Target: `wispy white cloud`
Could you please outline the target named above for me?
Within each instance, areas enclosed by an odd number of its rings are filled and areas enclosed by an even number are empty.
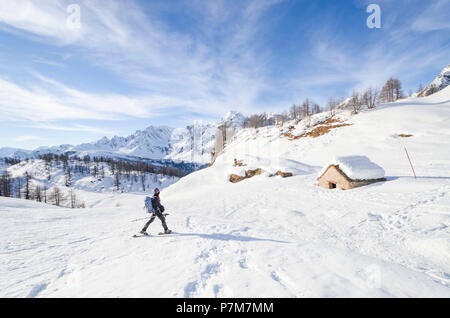
[[[39,136],[19,136],[15,138],[13,138],[14,143],[15,142],[23,142],[36,141],[43,140],[43,138]]]
[[[37,123],[30,125],[17,125],[18,127],[22,127],[38,129],[51,130],[57,131],[74,132],[85,132],[92,133],[98,135],[114,135],[115,131],[108,129],[101,128],[101,127],[85,125],[78,124],[70,125],[60,125],[49,123]]]
[[[435,45],[428,45],[432,41],[441,42],[446,39],[421,38],[423,32],[448,27],[448,20],[443,12],[447,12],[449,0],[436,0],[425,3],[422,10],[405,23],[399,24],[402,12],[396,7],[397,3],[381,0],[383,30],[373,30],[383,35],[365,47],[355,49],[353,38],[340,37],[325,25],[315,24],[307,32],[311,37],[312,52],[310,60],[293,62],[292,69],[299,69],[286,78],[268,76],[272,51],[265,45],[260,45],[268,22],[264,15],[283,0],[208,1],[198,0],[184,0],[184,15],[195,21],[194,31],[175,29],[160,14],[161,8],[144,11],[136,1],[98,1],[80,0],[81,14],[81,30],[71,30],[66,27],[66,8],[73,0],[18,0],[0,2],[0,28],[59,46],[66,46],[92,63],[112,71],[139,90],[139,94],[132,96],[116,94],[99,94],[84,92],[44,76],[38,76],[39,81],[27,87],[0,77],[0,113],[8,118],[24,119],[45,122],[63,119],[121,119],[129,117],[148,118],[172,113],[178,110],[209,115],[220,115],[233,108],[249,112],[272,107],[274,103],[260,98],[263,94],[281,89],[287,94],[278,94],[279,103],[287,107],[293,92],[301,92],[305,98],[313,87],[318,98],[327,99],[317,88],[322,85],[327,87],[346,83],[358,87],[381,84],[387,77],[397,74],[417,75],[433,61],[445,57],[448,51],[434,51]],[[370,0],[355,1],[364,10],[364,5]],[[164,13],[174,9],[168,4]],[[304,72],[304,68],[314,69],[314,72]],[[68,50],[66,55],[76,54]]]
[[[0,79],[0,111],[3,120],[19,120],[42,121],[55,120],[71,118],[84,118],[84,119],[100,117],[100,115],[94,111],[88,110],[83,107],[76,107],[66,104],[58,97],[45,90],[38,88],[31,89],[24,88],[16,84],[5,79]],[[102,114],[103,117],[107,117],[107,114]]]
[[[448,36],[429,34],[423,33],[439,29],[430,26],[425,28],[425,22],[419,30],[417,28],[419,21],[432,21],[435,14],[440,28],[444,28],[449,22],[439,23],[441,14],[435,11],[450,6],[450,0],[435,0],[422,4],[423,10],[407,16],[401,16],[405,13],[398,8],[398,4],[387,1],[380,1],[382,9],[382,29],[372,31],[362,43],[355,42],[353,38],[341,35],[327,25],[321,25],[315,31],[311,31],[310,40],[313,58],[309,59],[306,67],[315,71],[298,76],[289,82],[290,87],[306,93],[314,88],[323,87],[322,93],[315,90],[312,97],[324,102],[328,99],[327,90],[332,94],[333,88],[340,85],[348,87],[346,94],[350,94],[353,89],[362,89],[371,86],[381,86],[390,76],[397,76],[411,88],[417,87],[419,82],[410,82],[430,67],[435,66],[437,61],[442,61],[441,68],[448,64],[449,47]],[[360,27],[366,27],[363,20]],[[374,3],[369,0],[361,3]]]
[[[430,5],[419,15],[414,19],[411,25],[412,29],[416,31],[423,32],[450,29],[450,20],[449,16],[450,8],[450,0],[433,0],[435,1],[430,1]]]
[[[81,29],[73,31],[66,27],[67,14],[65,9],[73,1],[59,0],[50,0],[45,2],[33,0],[3,2],[0,6],[0,21],[9,31],[22,32],[39,40],[58,45],[69,45],[77,47],[93,63],[114,71],[123,79],[141,89],[146,97],[137,104],[145,103],[156,109],[162,109],[160,105],[184,107],[189,110],[220,114],[235,106],[243,110],[250,109],[259,104],[258,98],[270,85],[265,73],[265,53],[256,51],[254,34],[265,26],[261,18],[265,12],[282,0],[252,0],[230,3],[230,1],[198,1],[189,3],[189,9],[203,18],[198,21],[197,34],[183,33],[173,29],[155,12],[144,12],[135,1],[79,1],[81,9]],[[62,88],[73,98],[91,101],[90,97],[66,88]],[[149,114],[138,106],[127,109],[136,111],[136,115]],[[135,105],[134,99],[124,101],[126,105]],[[211,45],[215,36],[219,36],[221,40]],[[111,102],[106,95],[105,105]],[[113,106],[118,104],[115,96]]]
[[[46,65],[53,66],[61,68],[65,67],[65,65],[61,63],[53,61],[50,60],[37,57],[36,57],[32,59],[33,62],[38,64],[42,64]]]
[[[25,120],[33,122],[45,122],[72,119],[111,120],[118,120],[126,118],[149,118],[161,116],[172,108],[178,107],[184,103],[180,99],[155,95],[149,96],[131,97],[115,94],[100,94],[88,93],[80,91],[43,76],[37,75],[40,80],[27,87],[21,86],[7,79],[0,78],[0,111],[3,120]]]
[[[51,0],[43,1],[21,0],[15,1],[0,1],[0,26],[4,30],[17,33],[20,31],[26,31],[38,37],[34,37],[37,41],[41,36],[48,40],[57,40],[61,44],[65,44],[73,42],[81,37],[81,31],[77,30],[68,33],[67,23],[66,25],[67,17],[66,9],[68,5],[68,1]]]

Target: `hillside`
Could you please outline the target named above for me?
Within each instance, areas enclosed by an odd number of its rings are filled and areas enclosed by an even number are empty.
[[[68,162],[71,168],[71,178],[70,182],[72,187],[77,190],[83,190],[91,192],[105,192],[103,193],[117,192],[117,188],[115,184],[115,172],[111,172],[111,167],[105,163],[92,163],[85,164],[81,162],[72,161]],[[18,178],[23,177],[27,172],[32,178],[33,186],[39,185],[43,188],[59,187],[65,188],[67,180],[67,169],[63,169],[63,164],[52,163],[49,167],[44,160],[32,159],[7,168],[12,178]],[[179,178],[174,176],[161,175],[156,173],[147,173],[143,174],[137,171],[130,171],[129,173],[124,171],[120,176],[120,188],[119,192],[140,192],[157,187],[165,188],[179,180]],[[93,175],[94,166],[97,170],[97,175]]]
[[[450,297],[450,144],[450,87],[443,90],[428,97],[407,99],[356,115],[343,111],[326,124],[327,114],[317,114],[311,120],[312,127],[306,128],[305,122],[288,123],[284,126],[240,130],[211,167],[192,173],[162,191],[161,198],[169,213],[168,224],[177,234],[170,236],[133,239],[132,235],[142,228],[145,216],[142,210],[144,195],[82,192],[87,208],[75,211],[22,200],[0,198],[0,226],[5,230],[0,233],[1,267],[0,296],[59,297],[294,297]],[[348,155],[366,155],[386,171],[387,181],[347,191],[322,189],[316,186],[317,172],[334,157]],[[231,173],[242,175],[246,169],[264,168],[265,174],[234,184],[228,181]],[[418,178],[414,180],[403,146],[409,150]],[[268,177],[278,170],[295,174],[291,178]],[[152,234],[159,232],[161,227],[157,220],[149,229]],[[234,167],[234,158],[242,161],[246,166]]]
[[[26,199],[27,195],[30,199],[66,207],[78,208],[85,207],[84,197],[78,194],[85,192],[100,193],[138,193],[145,194],[157,187],[163,189],[176,182],[180,179],[178,176],[163,174],[159,171],[147,171],[158,168],[151,166],[138,170],[133,166],[119,168],[117,164],[102,162],[87,162],[70,159],[67,163],[53,160],[48,162],[40,159],[31,159],[3,168],[8,172],[10,180],[10,197]],[[28,187],[27,184],[27,176],[29,176]]]
[[[286,124],[283,128],[275,127],[266,127],[256,130],[248,129],[240,131],[235,137],[236,141],[226,148],[224,155],[219,159],[223,162],[232,163],[234,158],[242,160],[252,166],[274,171],[291,168],[287,163],[278,161],[289,160],[315,166],[322,166],[327,163],[335,156],[358,154],[366,155],[383,167],[390,176],[403,176],[412,175],[403,147],[406,146],[413,158],[414,165],[420,176],[439,176],[450,177],[449,170],[443,164],[448,156],[448,137],[450,133],[450,117],[448,108],[450,97],[450,87],[428,97],[404,99],[392,104],[381,105],[375,110],[369,110],[355,116],[350,115],[350,111],[341,111],[333,118],[337,121],[329,126],[350,125],[330,130],[331,131],[317,138],[309,137],[293,140],[282,135],[289,133],[295,137],[311,131],[316,127],[307,130],[304,120],[298,124],[292,122]],[[328,113],[322,113],[313,116],[311,120],[312,125],[328,120]],[[403,138],[399,135],[413,135],[408,138]]]

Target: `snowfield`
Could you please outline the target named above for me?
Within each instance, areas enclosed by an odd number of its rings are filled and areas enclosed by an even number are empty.
[[[162,191],[161,198],[169,214],[168,223],[176,235],[131,238],[144,225],[144,194],[101,193],[78,190],[86,203],[86,209],[70,210],[22,200],[0,198],[0,296],[5,297],[450,297],[450,86],[430,97],[408,99],[354,116],[342,112],[337,117],[352,125],[333,129],[323,136],[290,140],[282,135],[288,126],[241,130],[213,166],[186,176]],[[316,185],[317,172],[336,156],[366,156],[385,170],[386,181],[347,191],[322,189]],[[229,182],[230,173],[244,174],[246,170],[260,168],[266,173],[235,184]],[[408,148],[418,177],[414,180],[403,146]],[[293,172],[292,178],[268,177],[276,171]],[[157,219],[149,228],[151,235],[162,231]],[[291,133],[300,135],[308,129],[300,122]],[[246,166],[234,167],[234,158],[241,159]],[[413,135],[402,139],[401,134]]]

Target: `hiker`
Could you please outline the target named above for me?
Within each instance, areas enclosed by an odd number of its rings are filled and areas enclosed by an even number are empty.
[[[165,220],[165,216],[163,213],[165,209],[163,205],[161,204],[161,200],[159,196],[160,195],[160,191],[157,187],[154,191],[154,196],[151,198],[147,198],[146,201],[146,205],[147,211],[152,213],[150,220],[146,223],[144,227],[140,233],[144,235],[148,235],[147,230],[149,226],[155,219],[157,216],[161,221],[162,225],[164,229],[164,234],[169,234],[173,232],[168,228],[168,227]],[[152,200],[151,201],[150,203],[148,199]]]

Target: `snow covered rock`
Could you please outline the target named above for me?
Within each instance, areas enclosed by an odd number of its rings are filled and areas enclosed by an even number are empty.
[[[423,97],[428,96],[442,90],[448,86],[450,85],[450,65],[446,66],[439,75],[421,92],[416,96],[420,97]]]
[[[245,117],[242,113],[235,111],[229,111],[221,120],[218,124],[218,126],[221,126],[225,124],[228,126],[233,126],[237,128],[241,128],[243,125],[245,118]]]

